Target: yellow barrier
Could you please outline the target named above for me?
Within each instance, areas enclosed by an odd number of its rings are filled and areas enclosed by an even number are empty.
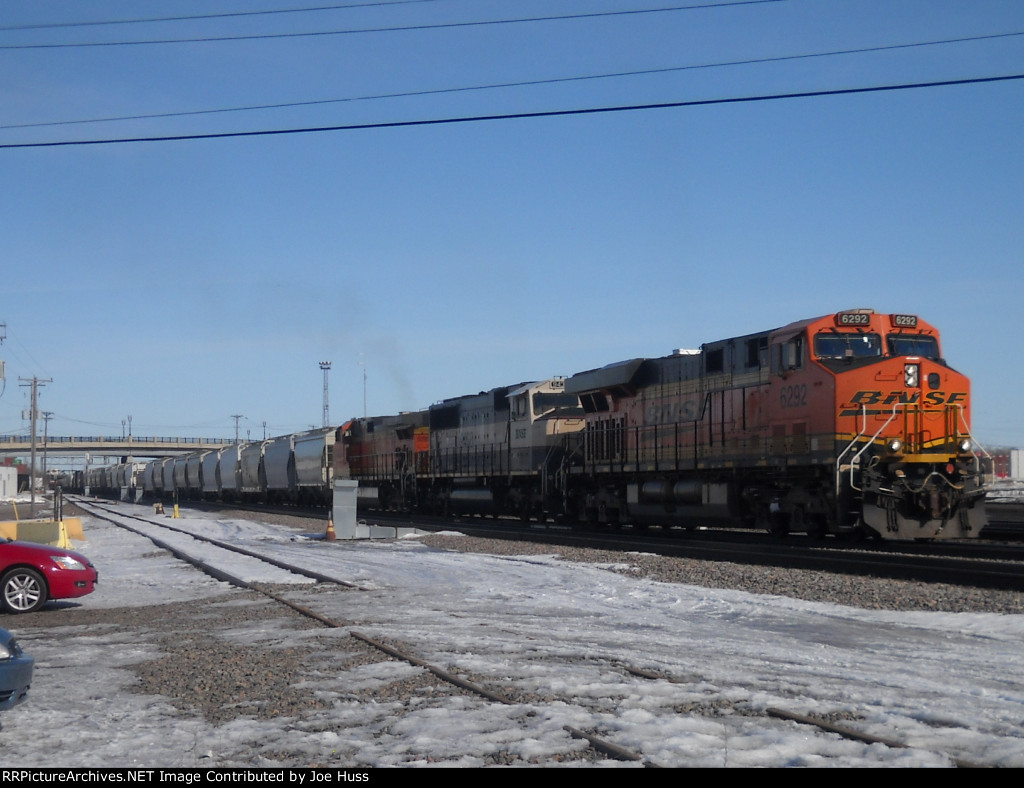
[[[81,518],[67,518],[62,521],[45,520],[17,521],[0,522],[0,536],[11,539],[68,548],[72,547],[70,539],[85,541]]]

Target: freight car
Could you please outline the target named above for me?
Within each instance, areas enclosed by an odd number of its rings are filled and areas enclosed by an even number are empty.
[[[330,505],[333,499],[333,456],[337,432],[336,428],[322,428],[293,435],[293,454],[295,489],[293,497],[302,503]]]
[[[158,499],[247,501],[254,502],[288,502],[330,504],[333,487],[333,453],[337,428],[323,428],[247,443],[230,445],[217,450],[205,450],[175,457],[154,459],[146,463],[124,463],[89,470],[90,491],[100,494],[117,495],[120,487],[140,488],[146,496]]]

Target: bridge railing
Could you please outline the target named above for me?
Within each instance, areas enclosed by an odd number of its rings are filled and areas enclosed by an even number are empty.
[[[110,444],[125,445],[130,443],[147,445],[158,444],[200,445],[227,445],[235,443],[234,439],[224,439],[181,437],[147,436],[115,437],[107,436],[47,436],[45,443],[50,444]],[[0,447],[10,444],[27,445],[32,439],[27,435],[0,435]],[[41,436],[37,436],[36,442],[41,445],[44,441]]]

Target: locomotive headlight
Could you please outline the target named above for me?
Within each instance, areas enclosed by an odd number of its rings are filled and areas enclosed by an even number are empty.
[[[892,453],[899,453],[903,446],[902,440],[898,438],[893,438],[888,441],[887,446],[888,450]]]
[[[904,370],[905,374],[905,383],[906,387],[915,388],[919,385],[919,364],[905,364]]]
[[[967,453],[971,451],[972,447],[972,441],[968,438],[961,438],[958,442],[957,446],[961,453]]]

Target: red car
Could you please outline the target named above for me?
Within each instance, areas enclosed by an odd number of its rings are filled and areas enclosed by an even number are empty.
[[[0,544],[0,604],[6,613],[28,613],[39,609],[49,600],[81,597],[94,591],[98,576],[97,571],[85,556],[69,550],[22,541],[2,540]]]

